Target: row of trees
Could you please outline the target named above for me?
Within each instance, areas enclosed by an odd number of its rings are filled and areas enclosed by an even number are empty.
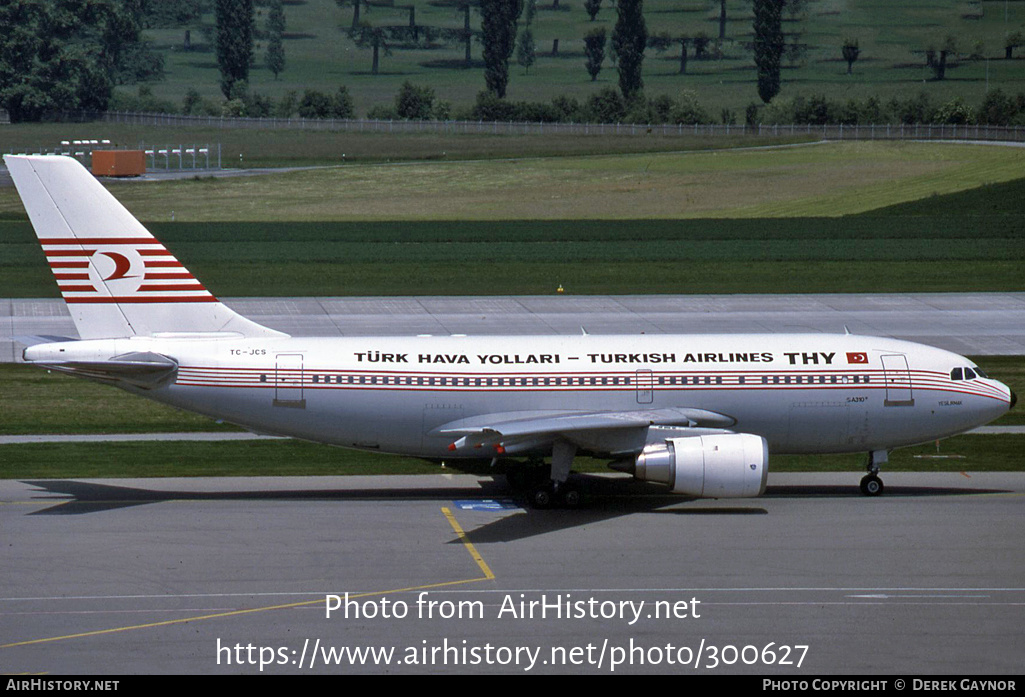
[[[770,105],[749,104],[742,116],[729,109],[714,109],[701,104],[694,92],[686,90],[673,97],[662,95],[650,99],[638,94],[628,101],[616,88],[605,87],[583,99],[561,96],[547,102],[511,101],[497,97],[493,92],[482,90],[472,105],[455,106],[437,98],[432,88],[404,81],[390,105],[376,105],[365,114],[366,118],[386,120],[452,120],[566,123],[699,124],[721,123],[734,125],[744,120],[749,126],[763,124],[859,125],[878,124],[950,124],[1025,125],[1025,91],[1013,96],[998,89],[990,92],[975,106],[958,97],[937,103],[924,94],[884,101],[877,98],[834,100],[819,94],[774,100]],[[221,116],[328,118],[353,119],[358,117],[353,98],[344,85],[331,95],[315,90],[289,91],[278,101],[249,91],[241,81],[234,86],[235,98],[218,103],[203,99],[195,89],[189,89],[181,108],[153,97],[147,85],[140,85],[138,96],[120,96],[112,106],[118,109]]]
[[[286,68],[282,41],[286,22],[282,0],[167,0],[158,4],[148,0],[5,0],[0,9],[0,103],[15,121],[36,119],[50,111],[102,110],[111,104],[115,86],[158,77],[163,72],[160,57],[141,38],[141,25],[196,21],[205,9],[213,9],[216,17],[215,48],[225,103],[214,104],[191,98],[189,109],[210,113],[281,113],[285,108],[247,90],[256,36],[266,40],[265,64],[277,76]],[[618,73],[619,92],[627,111],[639,120],[651,110],[643,95],[642,67],[646,49],[680,51],[680,72],[685,72],[690,49],[698,59],[711,56],[720,43],[704,34],[648,34],[641,0],[616,0],[616,21],[610,37],[603,25],[588,31],[584,38],[585,67],[595,81],[609,53]],[[500,101],[505,97],[509,80],[509,62],[515,51],[518,62],[529,70],[535,58],[532,24],[537,11],[536,0],[448,0],[464,13],[463,30],[449,30],[449,39],[466,40],[468,61],[471,37],[477,36],[483,45],[485,89]],[[782,32],[784,14],[793,21],[807,0],[753,0],[753,48],[757,72],[758,95],[768,105],[779,93],[781,62],[798,44],[794,32]],[[380,50],[386,53],[395,40],[427,45],[439,37],[438,30],[416,25],[415,6],[408,5],[409,23],[376,28],[360,16],[360,6],[370,7],[368,0],[335,0],[340,6],[353,8],[353,21],[348,33],[358,45],[373,48],[375,71]],[[956,38],[951,37],[919,51],[940,80],[959,55]],[[846,38],[841,51],[850,74],[861,53],[857,38]],[[152,102],[152,94],[135,98],[119,93],[114,106]],[[254,23],[254,5],[257,1],[268,8],[262,30]],[[479,34],[470,30],[470,6],[476,7],[482,16]],[[1008,34],[1007,55],[1023,42],[1020,32]],[[601,0],[588,0],[585,7],[593,19],[601,9]],[[390,107],[378,107],[376,115],[400,113]],[[308,104],[306,112],[318,112],[322,109]],[[517,30],[521,20],[524,27],[517,42]],[[295,96],[293,106],[298,109],[301,98]],[[585,109],[580,120],[591,119]]]
[[[885,102],[873,96],[862,100],[850,99],[846,101],[828,99],[824,95],[800,96],[789,99],[780,99],[760,109],[748,108],[747,119],[749,123],[807,124],[818,125],[911,124],[973,124],[1007,126],[1012,125],[1025,125],[1025,92],[1012,96],[998,89],[987,93],[978,105],[973,106],[959,96],[938,104],[923,93],[902,99],[897,97]]]
[[[0,6],[0,107],[7,110],[12,121],[32,121],[52,111],[83,109],[105,109],[116,85],[157,78],[163,73],[163,60],[141,37],[142,0],[61,0],[57,2],[41,2],[37,0],[5,0]]]
[[[498,99],[486,91],[480,93],[472,109],[454,109],[455,118],[475,120],[657,124],[736,124],[742,120],[750,126],[762,124],[858,125],[881,124],[944,124],[1025,125],[1025,92],[1009,95],[998,89],[988,93],[978,105],[970,105],[960,96],[938,104],[923,93],[905,98],[894,98],[885,102],[873,96],[865,99],[831,100],[822,95],[803,96],[776,100],[768,105],[749,104],[742,118],[730,109],[713,109],[701,104],[693,91],[685,90],[674,98],[664,95],[649,99],[642,96],[627,101],[618,90],[606,87],[582,101],[574,98],[560,97],[550,102],[510,102]]]

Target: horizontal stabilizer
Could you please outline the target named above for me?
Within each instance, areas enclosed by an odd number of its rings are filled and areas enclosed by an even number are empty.
[[[69,337],[42,335],[19,335],[14,337],[14,341],[26,346],[34,346],[39,344],[68,342],[77,341],[77,339]]]
[[[125,383],[145,389],[154,389],[174,379],[178,368],[178,362],[166,356],[150,352],[134,352],[116,356],[108,360],[78,361],[64,361],[42,362],[39,365],[61,372],[104,382],[116,382]]]

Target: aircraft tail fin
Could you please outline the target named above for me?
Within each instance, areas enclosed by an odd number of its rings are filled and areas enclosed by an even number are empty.
[[[249,337],[287,336],[248,320],[221,303],[147,229],[74,158],[55,156],[9,156],[4,158],[81,338],[85,339],[148,336],[161,333],[233,333]]]

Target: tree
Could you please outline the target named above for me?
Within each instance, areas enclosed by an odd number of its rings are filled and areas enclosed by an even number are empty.
[[[345,86],[340,86],[332,102],[332,110],[331,115],[336,118],[347,119],[351,119],[355,117],[355,102]]]
[[[853,64],[859,57],[860,51],[857,38],[845,38],[842,50],[843,59],[848,63],[847,73],[848,75],[852,74],[852,68]]]
[[[485,65],[485,80],[487,89],[501,98],[505,97],[508,80],[508,62],[514,50],[516,36],[517,20],[523,8],[523,0],[481,0],[483,54]]]
[[[536,48],[531,27],[527,26],[520,35],[517,47],[517,60],[518,64],[524,67],[526,72],[529,73],[529,68],[536,62]]]
[[[768,103],[777,95],[780,89],[780,80],[781,60],[785,46],[782,28],[782,11],[785,0],[754,0],[754,52],[757,71],[758,92],[763,102]]]
[[[195,87],[189,87],[187,90],[183,100],[182,113],[185,115],[192,115],[201,113],[202,105],[202,98],[198,91]]]
[[[529,26],[532,24],[537,12],[536,0],[525,0],[524,9],[523,11],[524,23]]]
[[[470,67],[472,62],[471,51],[472,40],[475,34],[471,28],[470,15],[472,5],[468,2],[460,8],[464,15],[464,25],[461,31],[455,32],[457,38],[464,43],[464,62],[466,67]]]
[[[1013,50],[1025,43],[1025,34],[1021,31],[1013,31],[1015,32],[1010,32],[1006,35],[1004,44],[1005,46],[1005,59],[1009,60],[1013,58]]]
[[[332,99],[327,95],[321,92],[314,90],[306,90],[303,95],[298,104],[298,113],[300,117],[307,118],[326,118],[330,116],[333,108]]]
[[[661,32],[653,35],[649,39],[649,46],[653,48],[661,54],[668,50],[675,43],[679,43],[681,47],[680,55],[679,72],[681,75],[686,73],[688,56],[688,46],[692,41],[687,35],[672,36],[667,32]],[[693,41],[696,45],[697,38]]]
[[[121,2],[89,3],[55,3],[62,11],[81,12],[79,16],[87,25],[96,22],[92,31],[97,31],[100,47],[98,59],[112,80],[117,84],[129,84],[163,77],[163,56],[149,49],[148,42],[142,39],[141,28],[144,14],[139,0],[125,0]]]
[[[396,96],[395,101],[396,113],[401,119],[420,120],[426,120],[432,118],[434,111],[435,93],[431,87],[414,85],[407,80],[403,84]]]
[[[1011,119],[1016,115],[1017,111],[1014,99],[1004,94],[1002,90],[997,89],[987,93],[977,115],[979,123],[991,125],[1007,126],[1011,123]]]
[[[963,97],[958,96],[938,107],[935,117],[935,121],[944,124],[957,124],[959,125],[972,123],[977,119],[974,110],[964,102]]]
[[[617,4],[617,20],[611,39],[612,50],[617,62],[619,73],[619,86],[624,97],[629,100],[636,96],[643,90],[642,65],[648,36],[642,9],[643,0],[620,0]]]
[[[607,34],[605,27],[596,27],[587,32],[584,37],[585,46],[586,64],[587,71],[590,75],[592,81],[596,81],[597,77],[601,70],[603,62],[605,58],[605,49]]]
[[[386,29],[382,27],[374,27],[368,20],[364,20],[354,29],[349,34],[359,48],[373,48],[371,73],[377,76],[379,69],[379,55],[382,47],[386,56],[392,55],[386,40],[387,36]]]
[[[276,116],[284,118],[289,118],[296,112],[299,99],[296,91],[289,89],[283,96],[279,102],[275,111]]]
[[[204,7],[204,0],[162,0],[158,2],[145,2],[141,8],[143,22],[147,28],[159,27],[164,28],[178,27],[195,23],[201,19]]]
[[[111,98],[114,80],[132,72],[132,57],[146,51],[138,32],[138,8],[134,3],[42,2],[27,0],[9,0],[0,5],[0,96],[0,104],[14,122],[39,120],[49,112],[68,110],[105,110]]]
[[[253,25],[253,0],[216,0],[216,51],[217,61],[221,74],[221,89],[226,99],[232,99],[233,85],[239,81],[248,81],[249,67],[252,61],[253,45],[252,29]]]
[[[286,18],[283,7],[283,0],[269,0],[269,6],[266,24],[268,33],[272,33],[283,34],[286,28]]]
[[[948,66],[948,58],[952,53],[956,56],[958,49],[957,40],[955,36],[951,35],[947,35],[943,40],[938,49],[933,46],[928,47],[925,52],[926,56],[926,63],[933,71],[936,80],[943,80]]]
[[[699,60],[704,60],[708,58],[708,47],[711,41],[707,34],[701,30],[694,37],[692,42],[695,50],[695,58]]]
[[[589,120],[600,123],[617,123],[622,121],[626,114],[626,105],[621,94],[611,87],[604,87],[596,94],[590,96],[587,102],[586,110]]]
[[[584,7],[591,21],[595,21],[601,7],[602,0],[585,0]]]
[[[352,5],[353,9],[353,15],[350,30],[356,30],[361,23],[360,6],[361,2],[369,7],[367,0],[336,0],[336,4],[341,8]]]
[[[265,61],[268,68],[274,75],[276,80],[285,67],[285,57],[282,38],[285,26],[285,17],[281,0],[272,0],[268,14],[266,25],[268,34],[268,46]]]
[[[265,61],[267,68],[273,73],[276,80],[285,67],[285,58],[281,35],[279,34],[272,34],[269,38]]]

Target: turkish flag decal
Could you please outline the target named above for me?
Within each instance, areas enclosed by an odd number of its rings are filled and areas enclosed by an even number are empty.
[[[868,364],[868,358],[867,353],[863,352],[847,352],[847,360],[849,364]]]

